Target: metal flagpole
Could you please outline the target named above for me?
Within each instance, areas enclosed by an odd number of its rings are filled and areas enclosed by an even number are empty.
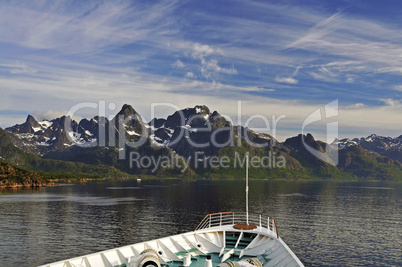
[[[249,189],[248,184],[248,166],[249,162],[248,164],[249,157],[247,152],[246,154],[246,221],[248,226],[249,224],[249,219],[248,202],[248,193]]]

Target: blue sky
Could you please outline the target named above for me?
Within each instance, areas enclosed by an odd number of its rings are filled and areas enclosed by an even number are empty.
[[[261,115],[268,118],[272,128],[273,116],[287,116],[277,124],[276,137],[281,140],[301,132],[303,121],[314,111],[335,100],[339,102],[339,113],[337,117],[310,125],[308,130],[324,140],[326,123],[335,120],[339,125],[339,137],[360,137],[374,133],[391,136],[402,135],[402,2],[398,1],[245,1],[241,0],[219,1],[0,1],[0,127],[4,127],[23,122],[29,113],[38,118],[50,119],[64,114],[72,107],[81,102],[96,102],[103,100],[116,105],[116,110],[108,110],[111,114],[117,112],[121,105],[128,102],[147,120],[151,118],[150,105],[156,102],[167,102],[182,108],[203,104],[239,120],[238,101],[241,101],[241,113],[242,123],[253,115]],[[156,115],[165,117],[174,110],[159,109]],[[85,117],[94,115],[95,111],[86,110],[77,115]],[[263,123],[257,119],[252,126],[258,127]]]

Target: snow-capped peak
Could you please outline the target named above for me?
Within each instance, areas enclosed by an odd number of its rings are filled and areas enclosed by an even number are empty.
[[[40,121],[38,122],[40,125],[44,130],[48,128],[53,124],[52,122],[47,120],[42,120],[44,121]]]

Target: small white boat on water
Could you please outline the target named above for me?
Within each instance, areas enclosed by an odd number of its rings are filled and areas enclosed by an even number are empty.
[[[112,249],[44,265],[40,267],[74,267],[78,266],[87,267],[177,267],[213,267],[218,266],[222,267],[251,266],[304,266],[297,257],[279,236],[275,219],[264,214],[248,213],[248,171],[246,171],[246,212],[225,212],[209,214],[201,221],[194,231]]]

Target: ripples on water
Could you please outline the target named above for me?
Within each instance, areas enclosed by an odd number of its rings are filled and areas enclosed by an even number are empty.
[[[118,204],[122,202],[130,202],[135,200],[139,200],[139,199],[132,197],[119,198],[97,197],[86,197],[66,195],[60,195],[45,194],[41,195],[13,195],[5,196],[0,198],[0,203],[17,203],[26,202],[30,203],[41,202],[74,202],[79,203],[85,205],[96,205],[100,206],[105,205],[113,205]]]
[[[208,213],[223,211],[244,210],[244,182],[237,181],[191,182],[163,181],[143,181],[138,184],[135,180],[114,182],[110,181],[64,186],[57,186],[38,189],[4,190],[0,191],[0,266],[33,266],[112,248],[193,230],[200,220]],[[401,266],[401,213],[402,187],[400,183],[330,182],[264,181],[250,181],[250,210],[267,214],[276,218],[280,235],[306,266]]]

